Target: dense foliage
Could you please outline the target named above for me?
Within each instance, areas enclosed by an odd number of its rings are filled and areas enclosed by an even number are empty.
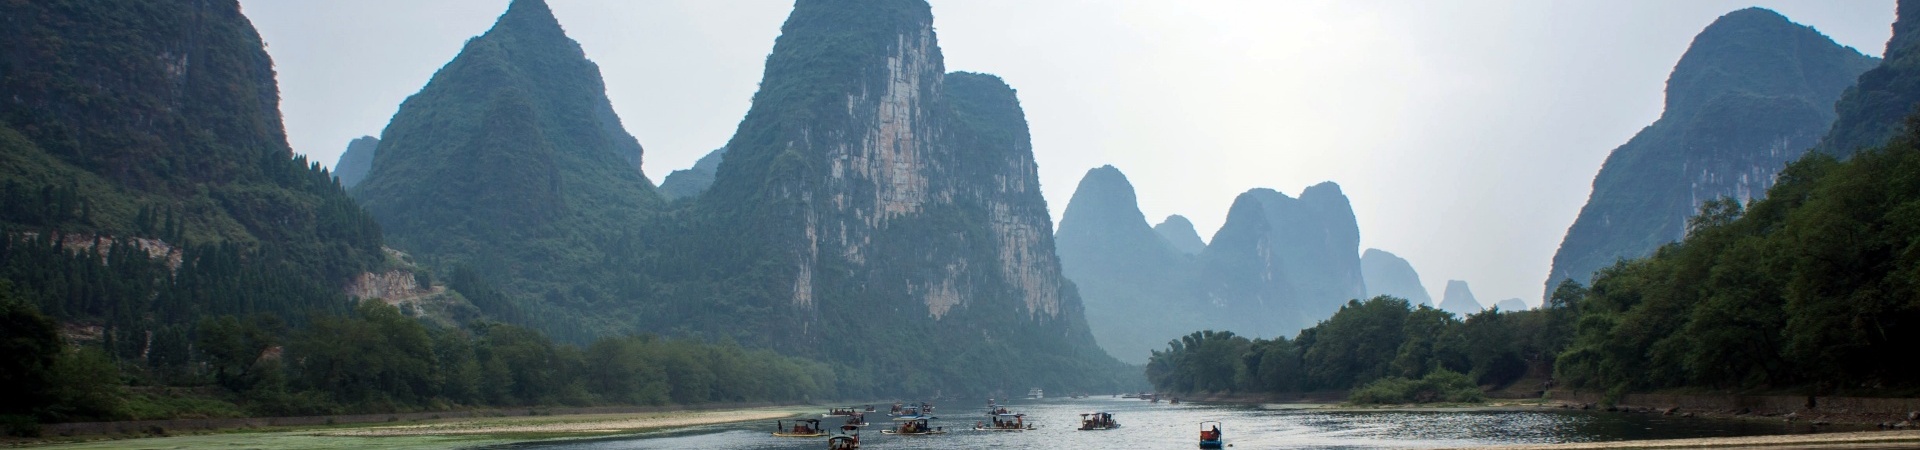
[[[1919,367],[1913,358],[1889,357],[1910,353],[1911,343],[1920,340],[1920,209],[1920,122],[1908,119],[1906,131],[1881,148],[1862,150],[1843,163],[1818,152],[1789,165],[1765,199],[1744,205],[1724,199],[1707,203],[1689,223],[1688,240],[1659,249],[1652,257],[1616,264],[1597,275],[1590,294],[1581,304],[1577,338],[1556,370],[1570,385],[1603,389],[1641,389],[1686,386],[1738,389],[1782,389],[1802,386],[1820,394],[1920,388],[1910,375]]]
[[[1910,114],[1916,104],[1920,104],[1920,2],[1913,0],[1898,0],[1893,33],[1885,48],[1885,58],[1879,65],[1861,74],[1833,106],[1836,117],[1816,150],[1843,158],[1858,150],[1879,146],[1898,133],[1903,117]]]
[[[1169,343],[1168,349],[1155,351],[1145,371],[1157,389],[1179,393],[1276,393],[1350,390],[1368,393],[1365,401],[1408,399],[1424,401],[1459,401],[1458,384],[1506,386],[1530,374],[1543,377],[1566,342],[1558,334],[1572,318],[1571,301],[1583,293],[1571,283],[1555,295],[1559,299],[1543,309],[1509,312],[1492,309],[1461,318],[1424,305],[1413,307],[1404,299],[1382,296],[1363,301],[1351,301],[1331,317],[1289,339],[1247,339],[1229,332],[1202,331]]]
[[[711,402],[797,401],[838,396],[837,376],[823,364],[742,347],[642,336],[603,338],[584,348],[555,343],[535,330],[490,322],[467,329],[431,327],[378,300],[367,300],[345,315],[317,315],[306,326],[291,328],[274,316],[211,315],[178,332],[187,345],[171,357],[114,354],[100,342],[63,342],[53,321],[27,303],[14,299],[0,284],[0,346],[9,353],[4,381],[24,390],[0,404],[0,420],[14,433],[31,433],[33,421],[148,419],[183,416],[298,415],[433,410],[480,406],[697,404]],[[191,395],[154,395],[158,392],[175,392],[184,387]]]

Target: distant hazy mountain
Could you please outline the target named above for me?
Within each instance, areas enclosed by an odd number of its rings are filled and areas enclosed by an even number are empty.
[[[1565,278],[1587,283],[1594,272],[1624,258],[1638,258],[1682,237],[1687,219],[1707,200],[1728,196],[1743,202],[1764,193],[1786,162],[1799,158],[1825,134],[1834,120],[1834,103],[1844,89],[1875,63],[1875,59],[1839,45],[1818,32],[1766,9],[1750,8],[1723,15],[1700,33],[1675,67],[1667,83],[1666,109],[1660,118],[1610,154],[1593,183],[1592,193],[1555,254],[1546,286],[1548,293]]]
[[[1408,300],[1411,304],[1434,306],[1431,298],[1421,282],[1417,273],[1407,261],[1391,253],[1377,249],[1370,248],[1365,250],[1361,257],[1361,266],[1366,288],[1365,296],[1369,298],[1382,295],[1388,295]]]
[[[1530,307],[1521,298],[1511,298],[1502,300],[1495,305],[1499,310],[1505,312],[1526,310]]]
[[[1915,105],[1920,103],[1920,0],[1898,0],[1897,15],[1892,34],[1885,51],[1885,59],[1878,66],[1859,75],[1856,84],[1847,89],[1833,108],[1837,116],[1819,147],[1823,152],[1844,157],[1862,148],[1880,145],[1895,133],[1904,118],[1915,111]]]
[[[379,140],[371,136],[364,136],[351,141],[336,163],[333,167],[333,174],[340,179],[341,187],[352,188],[363,180],[366,174],[371,168]]]
[[[662,196],[670,200],[694,197],[705,191],[712,184],[716,173],[726,151],[725,146],[708,153],[697,161],[691,168],[672,171],[663,180],[657,190]]]
[[[1168,217],[1152,228],[1173,248],[1185,254],[1196,255],[1203,251],[1206,245],[1201,239],[1192,223],[1186,217],[1175,214]]]
[[[1259,336],[1292,336],[1298,331],[1328,317],[1347,301],[1366,295],[1359,255],[1359,230],[1349,202],[1336,183],[1326,182],[1305,189],[1297,199],[1270,189],[1254,189],[1240,195],[1233,204],[1224,223],[1199,258],[1198,288],[1203,300],[1222,309],[1217,315],[1233,321],[1236,333]]]
[[[1137,205],[1136,193],[1124,174],[1110,165],[1089,170],[1078,185],[1061,218],[1055,240],[1064,272],[1078,287],[1086,307],[1088,324],[1100,346],[1127,363],[1145,363],[1152,350],[1163,348],[1168,341],[1209,326],[1189,306],[1190,296],[1182,291],[1191,257],[1176,250],[1147,224]]]
[[[1443,295],[1443,299],[1439,305],[1439,309],[1462,316],[1468,315],[1482,311],[1485,307],[1475,299],[1466,282],[1458,280],[1449,280]]]

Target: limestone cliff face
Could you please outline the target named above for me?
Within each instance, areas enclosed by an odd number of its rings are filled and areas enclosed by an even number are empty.
[[[789,253],[791,306],[817,308],[822,264],[847,264],[857,270],[875,263],[876,252],[893,252],[897,237],[918,232],[928,219],[962,209],[982,215],[986,242],[952,242],[957,247],[981,244],[993,249],[991,261],[960,257],[962,248],[939,248],[940,241],[918,243],[925,252],[944,254],[931,260],[925,270],[906,273],[903,293],[924,306],[927,314],[937,320],[978,293],[967,275],[989,268],[1018,293],[1021,305],[1030,316],[1052,318],[1062,311],[1058,265],[1051,250],[1050,223],[1038,190],[1037,172],[1017,101],[1002,81],[987,75],[945,72],[928,7],[914,1],[867,10],[873,21],[856,21],[865,27],[820,26],[823,21],[849,20],[837,9],[862,2],[804,1],[797,4],[770,59],[763,86],[717,174],[714,189],[736,198],[759,179],[770,180],[763,191],[749,194],[774,203],[795,225],[775,242]],[[854,62],[834,65],[799,59],[801,53],[828,53]],[[863,43],[822,48],[823,40],[852,37]],[[815,115],[803,122],[779,119],[799,108]],[[950,80],[964,92],[947,95]],[[982,135],[1013,130],[1012,136]]]
[[[952,367],[954,377],[976,377],[961,368],[973,364],[1031,364],[1044,354],[1086,363],[1100,359],[1087,330],[1076,292],[1062,277],[1025,119],[1014,90],[994,75],[945,71],[928,4],[920,1],[866,0],[803,0],[796,3],[768,60],[760,91],[729,144],[711,187],[694,204],[708,251],[730,256],[709,260],[715,272],[731,274],[727,286],[746,286],[725,315],[742,315],[768,332],[755,337],[781,344],[808,343],[795,351],[814,351],[818,344],[846,349],[831,356],[893,365],[903,352],[869,345],[872,340],[897,339],[898,327],[915,330],[915,340],[1022,349],[1028,356],[1002,355]],[[1068,367],[1037,368],[1067,378]]]

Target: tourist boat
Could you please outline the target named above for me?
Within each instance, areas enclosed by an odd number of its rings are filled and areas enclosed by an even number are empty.
[[[864,427],[870,425],[866,422],[864,413],[848,416],[844,425],[849,426]]]
[[[923,435],[946,434],[944,427],[931,427],[929,424],[929,418],[919,418],[903,422],[893,429],[882,430],[882,434],[899,435]]]
[[[1110,413],[1102,412],[1080,413],[1082,418],[1081,425],[1079,429],[1083,431],[1098,430],[1107,430],[1120,427],[1120,424],[1114,421]]]
[[[1199,448],[1204,449],[1223,449],[1223,440],[1221,428],[1221,422],[1215,421],[1209,421],[1200,423],[1200,429]]]
[[[847,407],[843,408],[830,408],[829,413],[823,414],[822,417],[825,418],[854,416],[860,413],[853,407]]]
[[[1024,414],[1000,413],[1002,414],[989,414],[989,420],[976,423],[973,429],[977,431],[1024,431],[1036,429],[1036,427],[1032,424],[1024,422]]]
[[[1041,388],[1035,387],[1036,388],[1031,388],[1027,395],[1028,399],[1044,399],[1044,393]]]
[[[776,431],[771,434],[776,437],[798,437],[803,438],[824,437],[828,435],[827,431],[819,426],[819,419],[796,419],[790,426],[781,421],[776,421]]]
[[[860,444],[860,437],[859,433],[860,427],[851,425],[845,425],[840,428],[840,432],[836,434],[828,439],[828,450],[854,450],[859,448]]]
[[[931,415],[933,410],[933,406],[926,403],[922,403],[918,406],[901,406],[897,404],[890,414],[893,421],[909,421],[923,419],[931,419],[936,418]]]
[[[876,410],[874,406],[872,405],[865,405],[865,412],[875,412]]]

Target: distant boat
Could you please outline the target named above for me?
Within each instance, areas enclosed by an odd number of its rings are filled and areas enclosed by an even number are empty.
[[[799,437],[803,438],[824,437],[828,435],[827,431],[821,428],[818,419],[796,419],[790,426],[781,421],[776,421],[776,431],[771,434],[776,437]]]
[[[977,423],[973,429],[977,431],[1024,431],[1037,429],[1034,425],[1024,421],[1024,414],[1004,413],[990,414],[988,420]]]
[[[1110,413],[1104,412],[1081,413],[1082,421],[1079,430],[1085,431],[1100,430],[1108,430],[1121,427],[1119,423],[1114,421]]]
[[[1041,388],[1036,387],[1031,389],[1030,389],[1027,395],[1027,399],[1044,399],[1044,394]]]

